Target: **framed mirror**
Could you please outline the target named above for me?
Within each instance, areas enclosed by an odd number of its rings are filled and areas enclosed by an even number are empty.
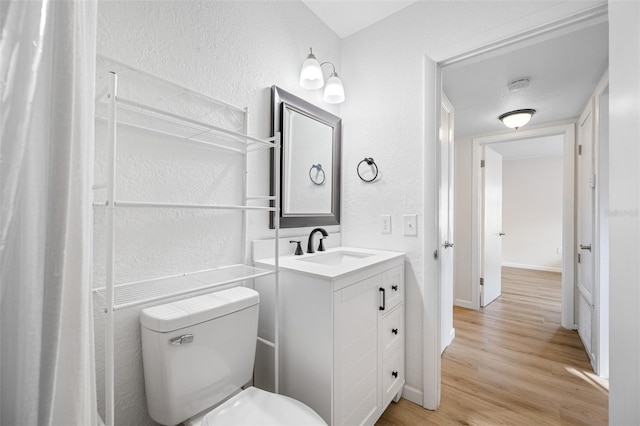
[[[341,146],[341,118],[330,113],[273,85],[272,90],[272,135],[280,132],[282,137],[280,186],[281,200],[279,221],[281,228],[336,225],[340,224],[340,168]],[[272,161],[271,180],[271,193],[275,193],[275,181]],[[270,227],[275,228],[275,214],[271,213]]]

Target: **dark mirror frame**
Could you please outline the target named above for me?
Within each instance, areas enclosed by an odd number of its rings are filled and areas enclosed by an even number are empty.
[[[281,168],[280,173],[280,192],[281,196],[279,214],[280,228],[340,225],[340,197],[341,125],[342,119],[294,95],[287,92],[276,86],[272,86],[271,90],[272,98],[272,137],[281,132],[282,149],[280,151]],[[332,186],[331,197],[332,202],[331,213],[325,214],[309,214],[283,215],[284,197],[284,174],[285,166],[284,162],[286,157],[284,150],[283,113],[285,104],[292,107],[317,120],[325,123],[333,128]],[[270,180],[271,194],[275,195],[275,181],[273,156],[274,154],[272,149],[271,160],[271,176]],[[275,228],[275,212],[271,212],[270,219],[270,229]]]

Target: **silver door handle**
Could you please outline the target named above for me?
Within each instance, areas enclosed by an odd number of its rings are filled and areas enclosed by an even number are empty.
[[[580,244],[580,249],[583,250],[589,250],[587,251],[591,252],[591,244],[587,245],[584,245]]]
[[[445,241],[444,245],[443,245],[445,249],[451,247],[452,247],[455,245],[452,243],[447,242],[449,241]]]
[[[502,236],[506,235],[506,233],[502,232],[501,232],[497,235]]]

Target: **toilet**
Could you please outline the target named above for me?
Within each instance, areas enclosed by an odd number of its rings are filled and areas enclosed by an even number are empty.
[[[323,419],[313,410],[297,400],[253,387],[242,388],[252,379],[257,339],[259,295],[256,291],[243,287],[235,287],[221,291],[144,309],[140,316],[145,387],[148,410],[153,420],[164,425],[251,425],[326,425]]]

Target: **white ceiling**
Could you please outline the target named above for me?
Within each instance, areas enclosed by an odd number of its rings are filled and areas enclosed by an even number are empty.
[[[302,0],[316,15],[340,37],[344,38],[361,30],[366,27],[387,17],[408,6],[417,1],[383,0],[371,1],[373,0],[352,0],[348,1],[338,0]]]
[[[521,108],[532,108],[537,110],[530,123],[535,124],[575,118],[579,116],[608,65],[608,22],[582,24],[578,29],[566,29],[515,45],[510,46],[448,66],[443,69],[443,85],[445,93],[455,108],[455,136],[468,136],[506,130],[497,117],[502,113]],[[417,1],[371,0],[301,0],[340,37],[344,38],[395,13]],[[526,150],[528,156],[539,157],[561,155],[557,151],[563,145],[538,141],[527,144],[523,142],[513,146]],[[525,76],[531,78],[531,84],[528,88],[509,92],[506,87],[509,81]],[[519,154],[506,153],[515,159]],[[536,143],[540,144],[535,150],[530,147]],[[538,152],[546,147],[546,153]]]
[[[531,138],[491,144],[490,148],[502,155],[503,160],[510,160],[538,158],[559,157],[563,156],[563,135],[535,138]]]
[[[536,124],[578,117],[582,111],[608,65],[608,24],[604,22],[558,36],[524,46],[512,47],[502,54],[491,53],[488,58],[476,58],[443,68],[443,90],[455,108],[455,133],[459,136],[468,136],[506,129],[497,118],[501,114],[515,109],[530,108],[538,110],[529,124]],[[527,88],[510,92],[507,88],[508,81],[525,76],[531,77],[531,85]]]

